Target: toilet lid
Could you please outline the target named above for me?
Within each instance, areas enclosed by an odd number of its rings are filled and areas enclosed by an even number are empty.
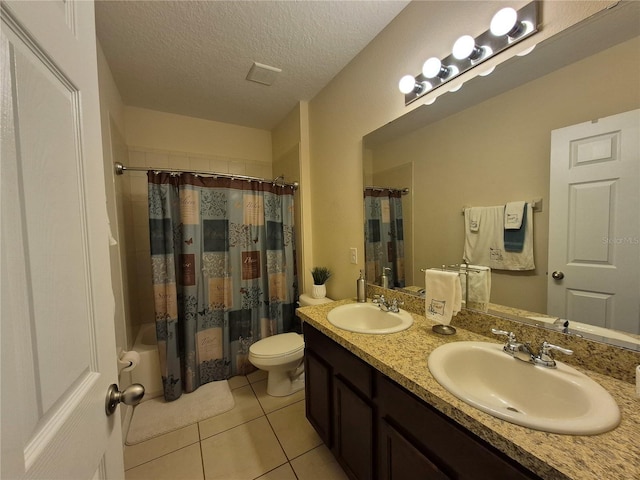
[[[292,333],[277,334],[258,341],[250,346],[250,353],[255,356],[264,357],[272,357],[290,354],[294,353],[304,348],[304,342],[301,335],[291,332]]]

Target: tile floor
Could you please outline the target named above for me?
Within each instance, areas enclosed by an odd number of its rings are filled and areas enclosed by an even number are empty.
[[[258,371],[246,376],[237,376],[229,380],[235,402],[234,408],[228,412],[138,444],[124,447],[126,480],[148,479],[159,480],[215,479],[228,480],[342,480],[347,478],[344,472],[305,418],[304,390],[287,397],[271,397],[266,394],[266,372]]]

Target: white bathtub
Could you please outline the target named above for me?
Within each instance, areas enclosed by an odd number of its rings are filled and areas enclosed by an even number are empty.
[[[130,383],[141,383],[145,388],[145,393],[143,401],[162,395],[163,391],[155,329],[155,323],[143,323],[140,328],[132,349],[140,354],[140,362],[138,366],[128,373],[130,374]],[[123,378],[123,384],[128,379]]]

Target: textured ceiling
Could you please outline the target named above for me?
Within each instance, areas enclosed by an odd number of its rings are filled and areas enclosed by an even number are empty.
[[[378,34],[409,2],[405,0],[367,1],[122,1],[100,0],[96,4],[96,24],[98,37],[123,100],[127,105],[263,129],[271,129],[290,112],[299,101],[310,100]],[[282,69],[271,86],[250,82],[245,79],[254,61]]]

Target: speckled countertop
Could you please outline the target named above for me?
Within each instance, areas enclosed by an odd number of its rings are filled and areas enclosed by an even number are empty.
[[[640,399],[635,396],[635,387],[630,383],[580,367],[576,367],[608,390],[620,407],[622,418],[620,425],[610,432],[591,436],[579,436],[551,434],[519,426],[496,418],[472,407],[454,397],[435,380],[428,369],[427,360],[430,352],[442,344],[457,341],[495,341],[458,327],[456,335],[440,336],[431,331],[433,323],[422,316],[412,313],[414,324],[406,331],[384,335],[359,334],[341,330],[328,322],[327,313],[338,305],[354,302],[351,300],[342,300],[334,303],[298,308],[298,316],[375,368],[535,473],[546,479],[602,480],[607,479],[627,480],[640,479]]]

